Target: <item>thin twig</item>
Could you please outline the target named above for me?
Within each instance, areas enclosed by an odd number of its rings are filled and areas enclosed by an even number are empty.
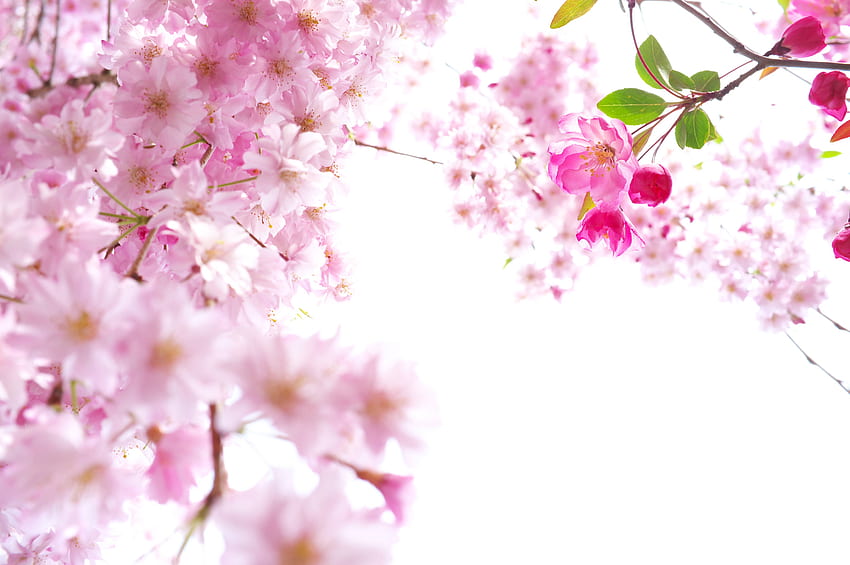
[[[50,85],[55,71],[58,47],[61,10],[61,0],[56,0],[56,12],[54,28],[54,35],[52,44],[51,61],[49,71],[44,85]]]
[[[445,163],[428,158],[398,151],[382,146],[373,145],[359,140],[355,138],[351,138],[356,145],[371,148],[377,150],[386,152],[397,155],[418,159],[434,164],[442,165]]]
[[[850,330],[822,312],[820,307],[816,308],[816,312],[834,325],[838,329],[846,332],[850,332]]]
[[[149,231],[142,246],[142,247],[134,260],[130,268],[125,275],[126,277],[131,278],[139,282],[144,282],[138,271],[140,265],[147,253],[159,227],[156,227]]]
[[[841,380],[836,377],[828,371],[807,354],[786,331],[785,335],[804,356],[809,363],[817,367],[834,381],[846,392],[850,395],[850,388]]]

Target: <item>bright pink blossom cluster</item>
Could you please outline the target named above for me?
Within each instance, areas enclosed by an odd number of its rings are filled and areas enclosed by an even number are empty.
[[[604,240],[614,255],[620,255],[632,246],[633,241],[639,238],[620,208],[628,197],[634,203],[655,206],[664,202],[671,195],[672,181],[669,171],[661,165],[640,166],[632,150],[632,138],[623,122],[594,115],[568,114],[559,119],[558,126],[562,135],[549,145],[549,177],[565,192],[575,195],[585,195],[594,207],[584,216],[577,238],[591,244]]]
[[[433,408],[412,367],[374,352],[348,348],[336,338],[301,337],[292,321],[304,307],[326,296],[344,300],[351,290],[342,244],[335,236],[333,213],[344,185],[336,172],[350,145],[345,126],[361,124],[388,67],[408,39],[432,41],[450,10],[446,0],[361,0],[344,4],[331,0],[142,0],[98,2],[1,3],[0,156],[0,397],[0,563],[94,563],[103,560],[119,523],[131,520],[145,532],[150,525],[124,511],[144,501],[175,505],[188,527],[171,537],[172,556],[196,527],[211,519],[223,536],[225,562],[389,563],[394,526],[402,518],[409,481],[381,471],[387,446],[397,444],[406,455],[419,451]],[[285,469],[238,496],[227,485],[230,450],[260,424],[271,425],[319,480],[310,492],[290,488]],[[358,509],[345,494],[348,482],[370,483],[387,498],[382,508]],[[129,462],[128,445],[143,455]]]

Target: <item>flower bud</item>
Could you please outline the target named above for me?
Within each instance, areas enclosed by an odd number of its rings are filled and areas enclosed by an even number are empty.
[[[794,57],[798,58],[812,56],[825,48],[825,35],[820,21],[812,16],[806,16],[794,22],[784,31],[780,40],[767,54]]]
[[[841,71],[832,71],[830,72],[821,72],[815,78],[812,84],[809,95],[809,101],[814,104],[821,107],[825,113],[839,120],[843,120],[846,114],[846,97],[850,80]]]
[[[663,166],[659,164],[654,164],[640,167],[634,174],[629,187],[628,193],[632,202],[636,204],[646,204],[652,207],[656,206],[664,202],[669,198],[672,188],[672,180],[670,172]]]
[[[835,237],[832,243],[833,250],[836,258],[842,259],[846,261],[850,261],[850,223],[848,223]]]

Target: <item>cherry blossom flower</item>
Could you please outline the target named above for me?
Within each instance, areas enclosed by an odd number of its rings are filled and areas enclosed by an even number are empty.
[[[581,227],[576,236],[577,240],[582,240],[592,245],[603,239],[615,256],[621,255],[632,246],[633,240],[636,236],[640,240],[633,228],[624,215],[618,208],[607,205],[600,205],[590,210],[582,220]]]
[[[812,84],[809,95],[809,100],[811,103],[821,107],[825,113],[839,120],[843,120],[847,112],[846,99],[847,92],[850,85],[850,80],[845,74],[840,71],[833,71],[829,72],[821,72],[815,78]]]
[[[279,472],[249,491],[238,493],[228,493],[213,509],[212,519],[224,537],[225,547],[224,562],[248,565],[266,565],[271,558],[273,562],[289,565],[389,565],[391,557],[388,547],[395,534],[389,525],[352,510],[344,492],[344,484],[339,473],[328,470],[320,475],[318,486],[305,496],[297,493],[290,478]]]
[[[111,394],[118,386],[118,371],[122,342],[127,337],[131,324],[130,310],[135,303],[136,290],[134,281],[121,279],[107,267],[93,259],[81,264],[68,260],[61,265],[54,279],[32,274],[26,284],[26,302],[18,306],[20,321],[16,334],[33,356],[44,361],[61,365],[63,379],[80,381],[105,394]]]
[[[127,133],[137,134],[146,140],[172,150],[179,148],[206,114],[200,102],[201,91],[197,89],[195,75],[188,69],[164,57],[157,57],[151,63],[148,71],[141,62],[132,61],[117,71],[122,84],[115,98],[114,106],[119,126]]]
[[[582,114],[567,114],[559,120],[558,127],[563,136],[549,145],[549,176],[561,188],[571,194],[582,195],[588,192],[596,203],[620,204],[638,163],[632,153],[632,138],[622,121]]]

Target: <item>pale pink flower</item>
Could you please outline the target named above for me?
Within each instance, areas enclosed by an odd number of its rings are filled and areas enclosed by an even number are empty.
[[[111,521],[122,518],[122,503],[139,492],[132,477],[124,475],[114,467],[110,444],[97,437],[87,436],[78,417],[69,412],[56,413],[46,407],[38,411],[37,421],[10,431],[12,443],[0,454],[0,482],[5,486],[0,491],[0,507],[21,509],[17,519],[19,527],[33,531],[55,530],[65,540],[81,533],[86,534],[104,527]]]
[[[850,22],[850,1],[846,0],[792,0],[789,11],[793,15],[816,17],[823,26],[824,31],[827,36],[831,36],[837,34],[841,25],[845,25]]]
[[[60,266],[55,278],[32,275],[27,282],[24,303],[17,306],[20,322],[16,330],[17,338],[33,356],[46,362],[61,364],[63,379],[76,380],[106,395],[112,394],[118,383],[118,369],[122,354],[122,344],[130,329],[132,308],[137,306],[137,283],[127,279],[122,279],[107,266],[94,258],[83,263],[68,260]]]
[[[196,79],[193,72],[165,57],[156,57],[147,70],[139,61],[132,61],[118,71],[122,85],[115,96],[114,107],[118,126],[125,132],[134,134],[172,151],[180,147],[206,114],[201,102],[201,92],[195,87]]]
[[[83,100],[75,99],[64,105],[59,115],[49,114],[43,117],[41,121],[33,126],[34,141],[29,152],[23,159],[34,168],[47,168],[48,166],[68,172],[74,178],[88,180],[96,170],[101,168],[109,153],[120,148],[123,138],[119,133],[112,131],[112,116],[103,109],[95,107],[86,115]]]
[[[0,250],[0,285],[6,293],[14,293],[18,270],[33,264],[38,255],[38,248],[48,234],[48,224],[41,218],[31,214],[30,209],[32,204],[28,189],[23,180],[12,180],[0,178]]]
[[[189,421],[199,405],[220,400],[230,391],[233,380],[233,364],[237,356],[227,333],[228,321],[219,309],[196,307],[187,291],[171,281],[158,280],[145,285],[139,298],[140,310],[133,318],[133,332],[124,347],[125,383],[114,402],[135,416],[141,424],[153,424],[165,421],[176,422]]]
[[[291,336],[247,337],[254,353],[245,359],[245,365],[242,371],[244,398],[278,426],[281,431],[294,442],[300,453],[308,457],[314,457],[334,448],[339,441],[342,425],[340,421],[341,410],[331,395],[345,366],[349,364],[348,353],[334,341],[314,337],[304,338]]]
[[[355,512],[349,506],[345,492],[345,485],[338,474],[327,471],[320,475],[319,485],[306,496],[298,494],[287,477],[278,472],[246,493],[229,493],[214,507],[212,519],[224,537],[224,562],[245,565],[266,565],[270,562],[291,565],[387,565],[391,562],[390,547],[395,536],[394,529],[389,525]]]
[[[145,199],[145,203],[147,207],[157,212],[149,225],[152,227],[189,214],[206,217],[224,223],[229,223],[233,215],[243,209],[248,199],[244,193],[233,191],[211,191],[208,187],[210,183],[201,166],[196,160],[187,165],[172,169],[173,180],[168,187],[153,193]]]
[[[246,168],[255,169],[261,174],[255,182],[265,212],[272,215],[289,213],[301,206],[321,206],[327,200],[327,187],[330,180],[330,173],[322,173],[315,165],[319,156],[328,148],[320,134],[312,132],[303,132],[296,124],[287,124],[271,136],[262,138],[259,142],[260,152],[246,154],[244,158]]]
[[[295,31],[300,44],[307,53],[322,60],[330,56],[337,43],[345,37],[345,30],[349,27],[348,12],[342,5],[336,5],[325,0],[289,0],[294,13],[288,20],[284,29]]]
[[[186,505],[189,501],[190,488],[196,485],[199,477],[212,470],[212,458],[209,432],[194,426],[185,426],[172,432],[163,433],[156,427],[150,428],[147,433],[148,437],[155,445],[155,459],[145,474],[149,480],[147,491],[153,500],[163,503],[173,500]]]
[[[354,427],[359,428],[365,447],[376,456],[382,454],[388,441],[394,438],[407,456],[416,456],[424,444],[424,436],[430,427],[436,424],[437,416],[433,394],[419,379],[413,367],[409,364],[401,363],[383,355],[371,354],[361,364],[349,368],[344,377],[339,392],[345,403],[351,406]]]
[[[595,202],[616,205],[622,201],[637,165],[637,161],[632,153],[632,139],[624,124],[618,120],[580,114],[567,114],[559,120],[558,126],[562,136],[549,145],[550,159],[548,169],[550,178],[560,187],[571,194],[582,195],[589,192]]]
[[[209,29],[219,34],[223,39],[234,38],[239,42],[248,43],[258,42],[259,38],[270,31],[280,28],[283,24],[281,18],[286,16],[292,11],[288,3],[279,3],[273,4],[271,0],[216,0],[208,2],[205,8],[205,12]]]

